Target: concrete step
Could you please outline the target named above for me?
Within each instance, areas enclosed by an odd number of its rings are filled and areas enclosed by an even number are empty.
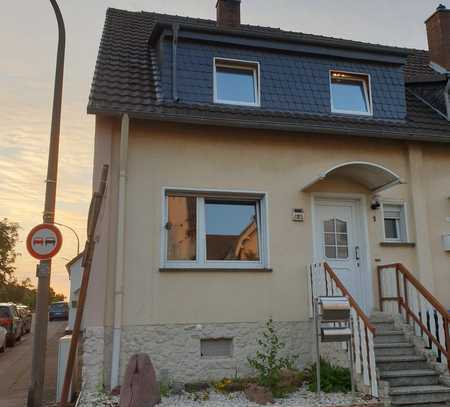
[[[389,382],[390,388],[405,386],[416,386],[435,385],[439,384],[439,374],[435,371],[431,369],[420,369],[416,370],[401,370],[385,371],[380,373],[381,380]]]
[[[375,357],[382,356],[387,356],[410,355],[415,355],[415,350],[414,346],[410,343],[405,341],[406,342],[390,343],[379,343],[374,345],[375,353]]]
[[[397,405],[420,404],[428,406],[431,403],[444,403],[450,400],[450,388],[442,385],[427,385],[425,386],[403,386],[390,389],[390,395],[393,406]]]
[[[394,343],[403,342],[406,340],[403,331],[399,330],[393,330],[389,331],[384,331],[376,332],[375,338],[374,340],[376,344],[381,343]]]
[[[372,323],[376,329],[376,332],[392,331],[396,329],[393,321],[391,322],[378,322]]]
[[[416,355],[401,355],[397,356],[381,356],[376,358],[376,365],[382,372],[386,371],[401,370],[410,370],[427,369],[428,365],[425,357]]]
[[[393,317],[391,314],[385,313],[378,311],[374,311],[369,318],[371,323],[375,323],[392,322],[394,321]]]

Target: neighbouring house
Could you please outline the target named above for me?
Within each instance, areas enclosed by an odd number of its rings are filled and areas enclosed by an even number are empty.
[[[69,276],[70,283],[69,304],[69,316],[67,330],[72,331],[74,326],[75,318],[77,310],[79,293],[81,287],[82,273],[83,268],[82,265],[83,256],[83,252],[74,257],[70,262],[66,263],[66,268],[68,272]]]
[[[402,284],[418,287],[414,297],[427,295],[439,311],[450,306],[449,258],[450,206],[450,104],[449,100],[450,40],[450,11],[441,5],[426,22],[430,51],[380,45],[241,24],[239,0],[218,0],[216,21],[146,12],[108,9],[87,110],[96,116],[94,178],[96,186],[104,163],[110,166],[108,187],[101,213],[84,322],[83,371],[86,388],[114,387],[121,382],[128,358],[136,352],[148,352],[158,370],[174,381],[187,382],[250,374],[246,357],[254,353],[260,329],[271,316],[288,351],[300,355],[299,366],[311,363],[313,351],[311,300],[318,287],[310,287],[316,269],[326,276],[327,290],[348,289],[362,334],[357,338],[365,381],[375,387],[374,350],[378,356],[384,348],[374,340],[369,319],[380,310],[405,313],[408,302]],[[408,320],[429,325],[431,308],[410,298]],[[393,280],[382,280],[390,269]],[[440,344],[449,336],[442,330]],[[399,291],[388,292],[397,282]],[[377,368],[388,362],[378,359]],[[335,353],[346,354],[341,347]]]

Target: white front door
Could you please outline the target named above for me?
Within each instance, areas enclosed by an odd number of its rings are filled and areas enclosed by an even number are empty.
[[[365,285],[364,275],[366,262],[364,257],[364,236],[362,232],[361,217],[357,201],[349,200],[323,199],[315,199],[315,223],[314,227],[315,241],[315,255],[317,261],[326,261],[336,273],[350,293],[365,312],[369,311],[369,302],[367,297],[368,289]]]

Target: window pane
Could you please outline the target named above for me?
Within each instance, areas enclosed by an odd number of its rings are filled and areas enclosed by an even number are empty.
[[[340,259],[344,259],[348,258],[348,248],[346,247],[338,247],[337,250],[337,257]]]
[[[325,256],[330,259],[335,259],[336,257],[336,247],[334,246],[325,246]]]
[[[342,234],[337,234],[337,245],[340,246],[347,246],[348,244],[348,235],[346,234],[340,233]]]
[[[347,223],[338,219],[336,219],[336,231],[339,233],[347,233]]]
[[[396,219],[392,219],[386,218],[385,220],[384,218],[385,233],[385,237],[388,239],[399,239],[398,222]]]
[[[196,197],[184,197],[168,196],[168,222],[166,226],[168,239],[167,244],[167,260],[196,260]]]
[[[229,260],[260,261],[258,235],[257,214],[256,207],[257,203],[253,202],[238,202],[209,200],[205,200],[206,244],[207,260]]]
[[[255,90],[254,69],[242,69],[218,66],[216,68],[216,76],[217,98],[220,101],[228,101],[250,103],[256,103],[255,96]]]
[[[335,223],[334,219],[330,219],[332,220],[324,221],[324,231],[327,232],[335,232]]]
[[[336,245],[336,235],[333,233],[326,233],[324,234],[325,240],[325,245]]]
[[[360,112],[367,112],[369,111],[364,89],[364,82],[359,80],[340,79],[333,77],[332,78],[331,88],[333,108],[336,110]]]

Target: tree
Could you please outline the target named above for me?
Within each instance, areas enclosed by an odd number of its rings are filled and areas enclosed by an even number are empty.
[[[15,269],[15,260],[18,255],[15,249],[16,244],[18,240],[18,234],[19,224],[12,222],[10,222],[5,218],[0,221],[0,284],[4,284],[11,279]]]

